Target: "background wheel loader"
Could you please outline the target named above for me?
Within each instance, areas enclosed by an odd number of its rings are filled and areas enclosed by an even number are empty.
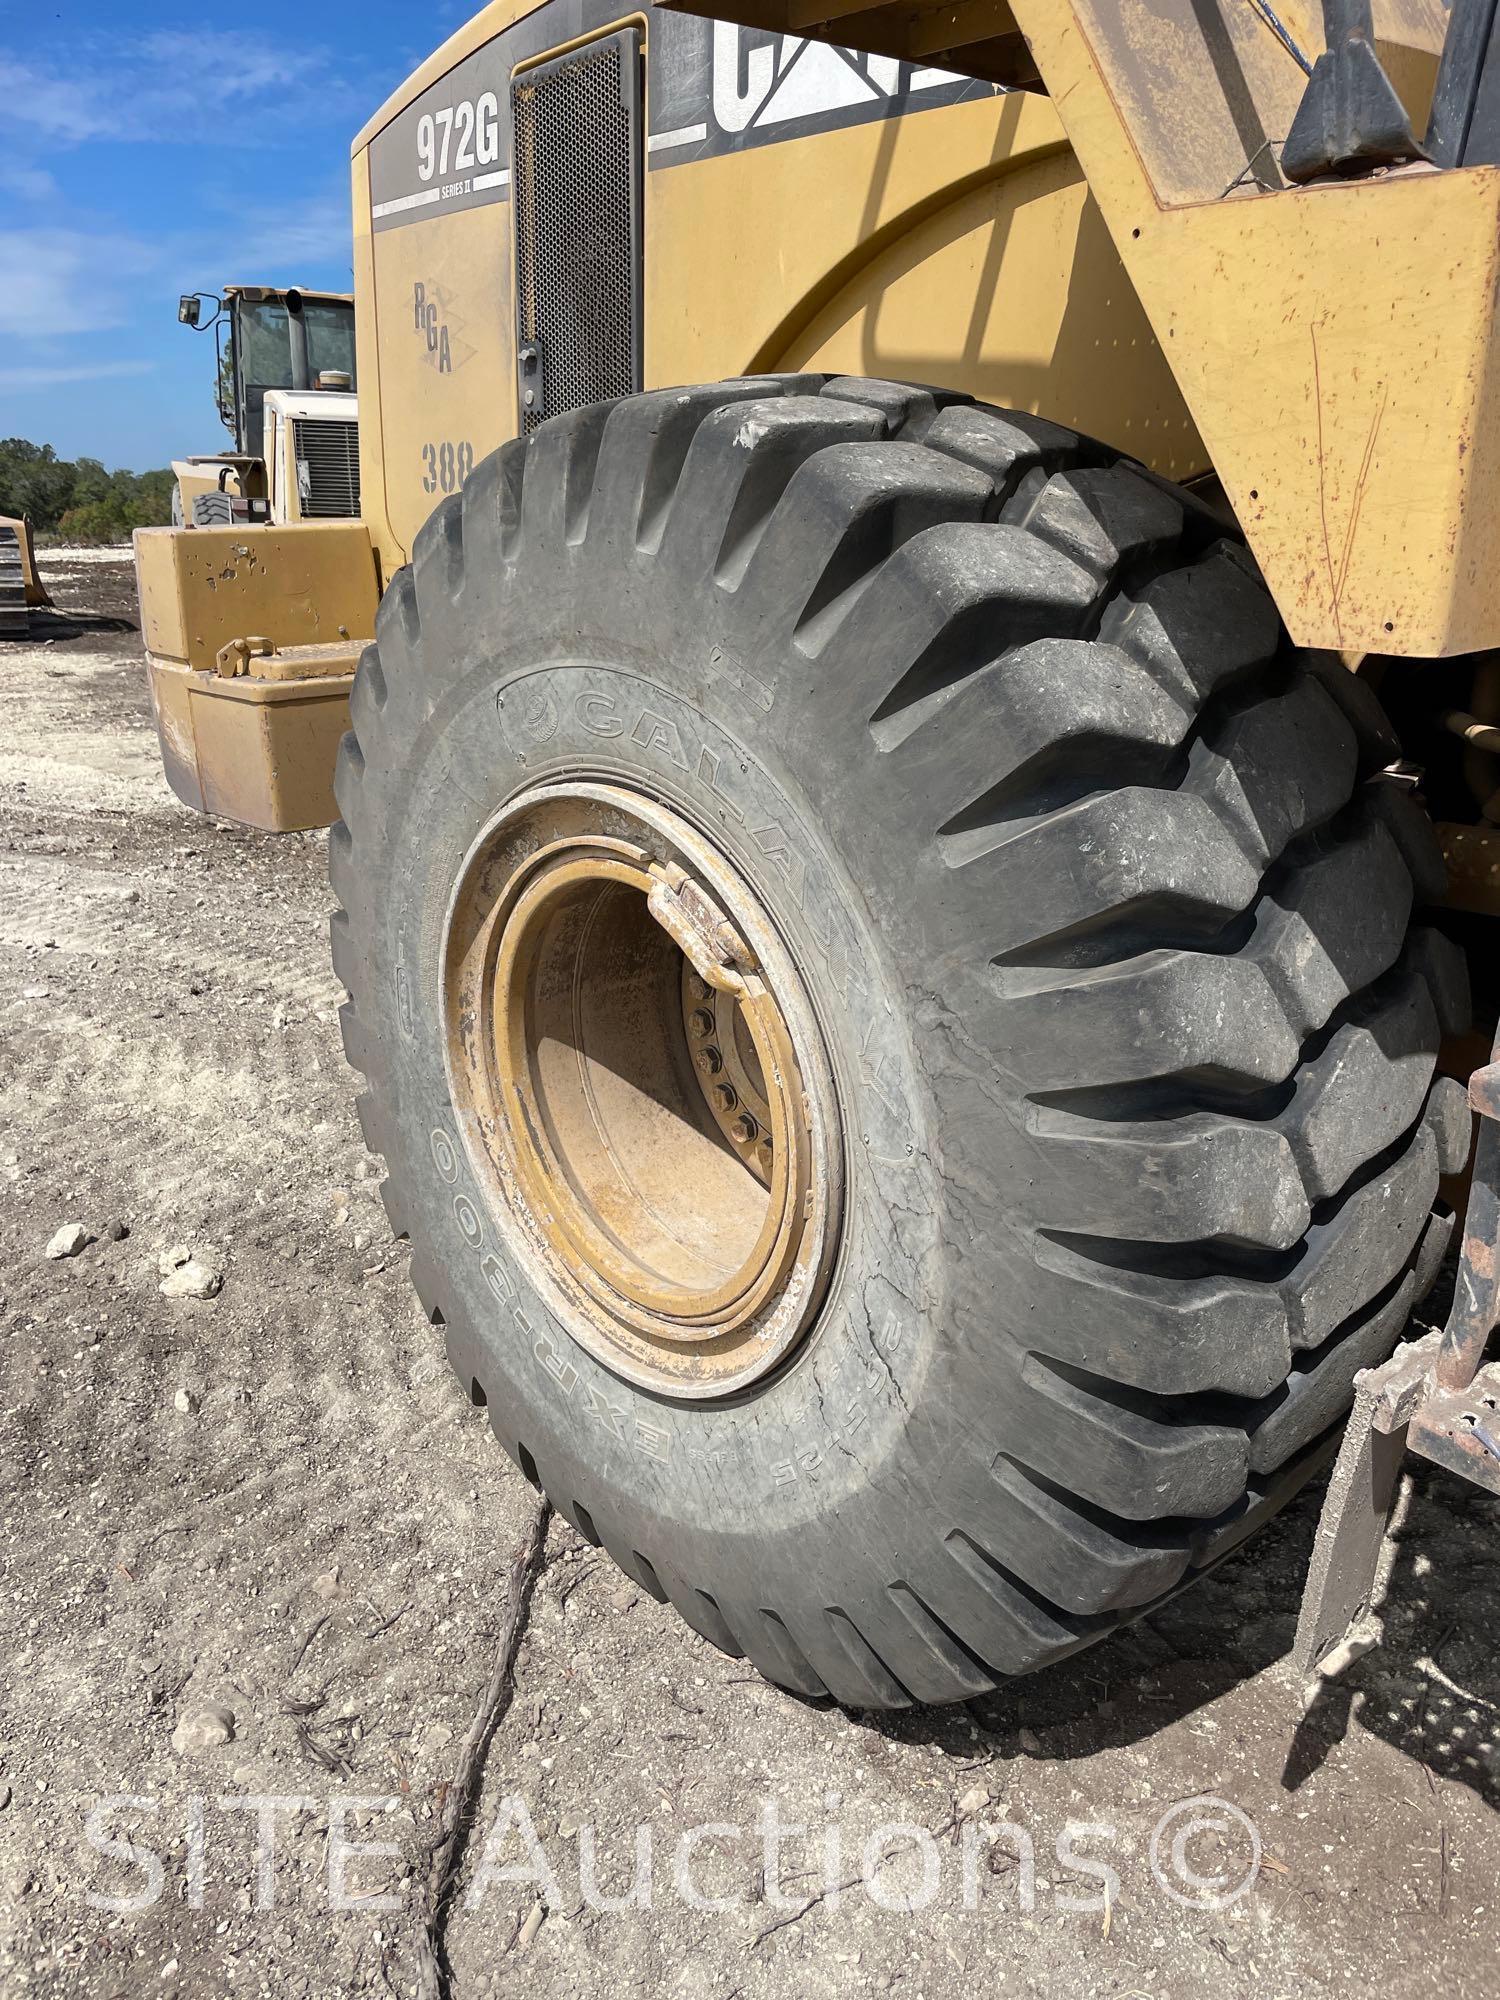
[[[242,522],[288,523],[308,519],[353,518],[359,515],[358,441],[353,298],[345,295],[230,285],[221,294],[188,294],[179,299],[179,321],[197,331],[214,331],[220,419],[233,438],[233,451],[174,461],[176,526],[212,527]],[[208,320],[203,315],[205,302],[215,307]]]
[[[333,946],[363,1124],[421,1297],[502,1443],[579,1530],[702,1633],[788,1687],[866,1707],[961,1698],[1072,1653],[1216,1563],[1332,1456],[1363,1384],[1307,1611],[1320,1658],[1364,1607],[1401,1439],[1500,1488],[1486,1341],[1495,1319],[1494,1144],[1481,1144],[1453,1321],[1396,1386],[1368,1387],[1443,1263],[1492,1083],[1500,570],[1495,489],[1500,42],[1492,4],[1111,0],[799,8],[793,0],[726,0],[716,20],[587,0],[497,0],[424,64],[354,143],[363,518],[357,527],[244,528],[229,590],[194,580],[195,535],[137,537],[152,670],[197,686],[237,640],[248,573],[293,652],[361,591],[381,600],[337,762]]]
[[[348,690],[361,645],[372,634],[379,576],[370,539],[361,526],[353,300],[344,295],[231,284],[220,294],[187,294],[178,302],[181,323],[215,335],[218,408],[234,449],[175,462],[174,527],[136,535],[137,571],[153,706],[167,779],[180,799],[199,810],[270,830],[324,826],[335,814],[331,776],[338,743],[348,724]]]
[[[50,606],[52,602],[37,569],[30,523],[27,519],[0,516],[0,637],[26,637],[30,630],[30,609]]]

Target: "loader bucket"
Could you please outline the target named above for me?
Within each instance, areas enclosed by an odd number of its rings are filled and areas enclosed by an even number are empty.
[[[29,521],[23,518],[0,517],[0,636],[25,636],[29,625],[28,612],[30,608],[51,606],[52,601],[38,575]]]

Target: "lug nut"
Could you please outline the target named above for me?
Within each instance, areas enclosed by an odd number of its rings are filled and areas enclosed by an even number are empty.
[[[694,1061],[699,1072],[707,1076],[716,1075],[722,1067],[722,1055],[716,1046],[708,1046],[699,1050]]]
[[[738,1101],[737,1094],[732,1085],[722,1083],[714,1087],[714,1099],[719,1109],[726,1114],[735,1111]]]
[[[692,999],[696,1001],[702,1001],[708,998],[710,990],[708,984],[700,975],[695,972],[688,978],[688,990]]]
[[[694,1036],[700,1039],[705,1038],[713,1032],[715,1023],[712,1013],[708,1009],[700,1008],[694,1011],[690,1019],[690,1025]]]
[[[741,1114],[734,1122],[731,1128],[731,1134],[738,1143],[749,1145],[756,1139],[758,1132],[757,1124],[749,1115]]]
[[[758,1163],[767,1174],[771,1171],[774,1159],[774,1153],[771,1141],[766,1137],[762,1137],[756,1149]]]

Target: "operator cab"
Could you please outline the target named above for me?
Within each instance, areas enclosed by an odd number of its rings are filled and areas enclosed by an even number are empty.
[[[224,295],[230,335],[230,368],[227,379],[221,369],[221,413],[235,440],[236,453],[264,457],[264,405],[268,391],[318,392],[321,376],[336,376],[338,389],[346,393],[356,388],[354,301],[348,296],[266,288],[230,286]],[[230,391],[228,408],[222,397],[223,390]]]

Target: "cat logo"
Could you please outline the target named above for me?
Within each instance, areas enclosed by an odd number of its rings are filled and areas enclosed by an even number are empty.
[[[895,58],[851,51],[791,34],[772,34],[717,22],[714,27],[711,112],[720,130],[729,134],[809,119],[827,122],[829,115],[874,109],[915,92],[938,89],[967,81],[946,71],[909,64]]]

